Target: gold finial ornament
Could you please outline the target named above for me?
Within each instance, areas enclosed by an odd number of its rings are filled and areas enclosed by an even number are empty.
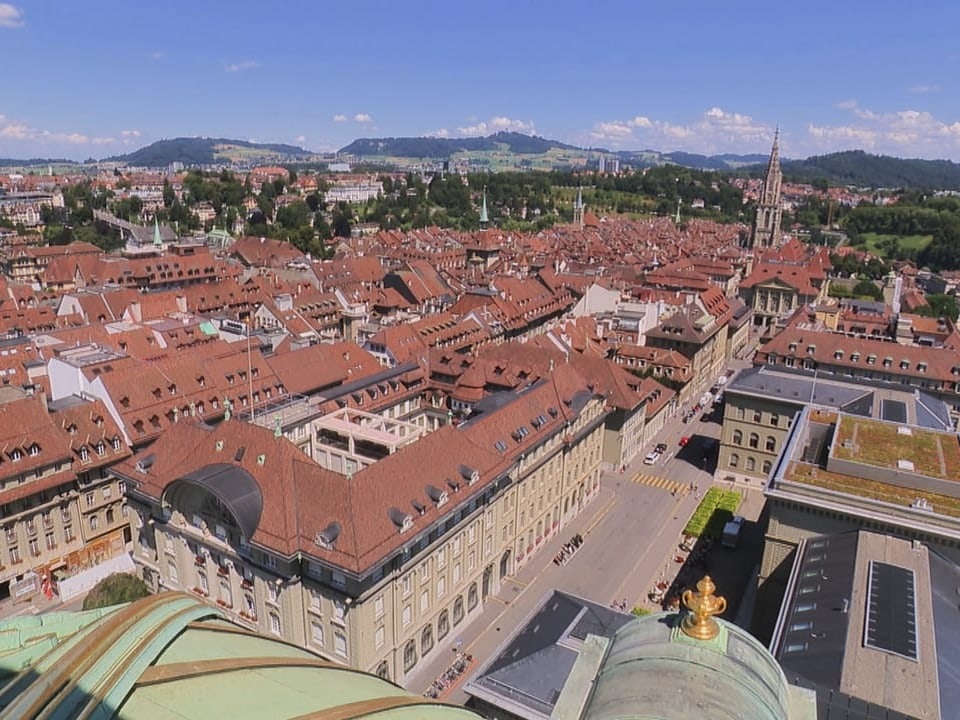
[[[682,594],[683,603],[690,612],[681,621],[681,629],[687,636],[701,640],[709,640],[714,638],[718,635],[720,630],[719,625],[713,616],[722,614],[726,610],[727,604],[725,597],[715,596],[716,587],[712,580],[709,576],[705,576],[696,584],[697,592],[689,589]]]

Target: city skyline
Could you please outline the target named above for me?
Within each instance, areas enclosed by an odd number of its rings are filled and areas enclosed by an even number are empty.
[[[648,8],[606,1],[589,7],[559,2],[547,13],[530,1],[455,8],[433,2],[322,7],[295,2],[272,14],[251,3],[233,3],[228,9],[175,2],[156,8],[111,2],[53,7],[43,2],[0,3],[0,45],[14,61],[0,105],[0,158],[61,157],[80,160],[122,154],[162,138],[201,136],[296,144],[315,151],[335,150],[360,137],[411,136],[467,137],[507,130],[539,135],[583,147],[715,153],[767,153],[778,125],[786,158],[853,149],[898,156],[960,160],[960,110],[954,100],[960,59],[948,31],[960,17],[960,8],[937,1],[905,14],[897,3],[874,3],[868,8],[809,3],[800,8],[745,3],[733,14],[687,2]]]

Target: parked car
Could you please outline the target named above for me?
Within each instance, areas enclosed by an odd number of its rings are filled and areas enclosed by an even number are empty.
[[[738,515],[733,517],[731,521],[727,522],[723,530],[722,543],[723,547],[730,548],[736,548],[740,538],[744,518]]]
[[[684,436],[680,438],[679,442],[679,446],[682,447],[686,446],[689,442],[690,441],[690,437],[688,436]]]
[[[648,453],[645,457],[643,461],[645,465],[651,465],[655,464],[660,457],[661,453],[655,450]]]
[[[658,443],[655,447],[655,451],[661,453],[663,453],[667,451],[668,447],[666,443],[660,442],[662,443]]]

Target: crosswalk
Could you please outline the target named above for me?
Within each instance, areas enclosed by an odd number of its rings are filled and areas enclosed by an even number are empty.
[[[637,473],[632,479],[633,483],[660,488],[678,494],[686,494],[689,490],[689,485],[676,481],[643,473]]]

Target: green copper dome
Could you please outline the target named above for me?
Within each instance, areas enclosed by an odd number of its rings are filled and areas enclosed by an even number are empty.
[[[662,613],[638,619],[622,627],[615,636],[599,673],[584,716],[584,720],[671,719],[709,718],[713,720],[783,720],[791,717],[790,693],[785,676],[772,656],[757,640],[736,626],[721,620],[717,636],[706,641],[689,637],[680,630],[679,615]]]
[[[61,613],[35,618],[19,618],[0,624],[0,719],[43,717],[55,720],[123,718],[197,720],[221,717],[233,720],[297,718],[374,718],[381,720],[477,719],[472,712],[412,695],[392,683],[360,671],[325,661],[305,650],[251,632],[226,621],[218,611],[183,593],[162,593],[119,608],[78,613]]]

